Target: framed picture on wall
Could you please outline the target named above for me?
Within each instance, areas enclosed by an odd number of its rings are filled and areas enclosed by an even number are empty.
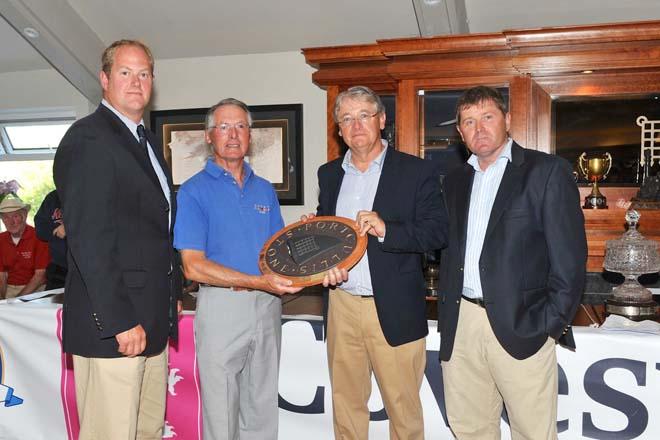
[[[274,187],[281,205],[300,205],[304,204],[303,193],[303,167],[302,104],[249,106],[253,121],[251,131],[250,147],[246,159],[256,174],[270,181]],[[207,159],[213,156],[212,147],[205,142],[204,129],[204,121],[208,109],[204,108],[194,109],[151,111],[151,127],[162,144],[165,158],[170,167],[176,188],[204,167]]]

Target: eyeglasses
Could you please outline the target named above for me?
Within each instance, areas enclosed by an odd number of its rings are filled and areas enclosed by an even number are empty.
[[[362,124],[366,123],[370,119],[374,117],[380,113],[376,112],[372,114],[365,113],[361,113],[356,117],[349,116],[345,116],[338,121],[338,124],[343,127],[348,127],[353,125],[357,120]]]
[[[229,132],[233,128],[239,131],[243,131],[249,129],[249,124],[245,122],[238,122],[233,124],[226,123],[222,123],[214,126],[209,127],[209,130],[214,129],[219,129],[220,133],[225,134]]]

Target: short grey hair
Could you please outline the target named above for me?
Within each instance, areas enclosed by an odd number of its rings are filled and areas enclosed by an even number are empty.
[[[243,102],[237,99],[233,98],[225,98],[220,101],[209,109],[206,116],[205,123],[205,130],[207,131],[215,126],[214,115],[215,111],[219,108],[225,106],[231,105],[236,106],[244,110],[247,115],[248,120],[248,124],[251,128],[252,124],[252,117],[248,106]]]
[[[343,99],[347,98],[367,102],[376,105],[376,113],[385,113],[385,108],[379,96],[371,89],[365,86],[353,86],[339,94],[336,98],[333,113],[334,121],[339,123],[339,110]]]

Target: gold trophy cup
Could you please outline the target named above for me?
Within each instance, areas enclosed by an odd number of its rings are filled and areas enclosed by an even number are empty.
[[[578,165],[580,170],[586,179],[592,183],[592,190],[590,194],[585,197],[585,201],[583,207],[585,209],[608,209],[606,198],[599,190],[597,181],[605,179],[611,168],[612,164],[612,158],[609,153],[605,153],[604,156],[591,158],[587,159],[585,151],[578,157]]]

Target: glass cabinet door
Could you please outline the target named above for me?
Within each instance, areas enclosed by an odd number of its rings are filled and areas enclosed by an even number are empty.
[[[656,132],[648,127],[637,125],[638,118],[645,117],[647,122],[660,121],[660,93],[651,95],[635,95],[601,97],[585,96],[563,97],[552,101],[553,136],[553,152],[569,161],[574,167],[574,171],[580,184],[587,184],[587,179],[579,169],[578,160],[582,153],[586,153],[586,157],[604,156],[609,153],[612,159],[610,171],[599,186],[639,186],[644,182],[644,175],[655,175],[660,169],[657,158],[652,168],[648,163],[646,169],[640,165],[641,159],[641,143],[646,141],[645,146],[656,145],[660,148],[660,129]]]

